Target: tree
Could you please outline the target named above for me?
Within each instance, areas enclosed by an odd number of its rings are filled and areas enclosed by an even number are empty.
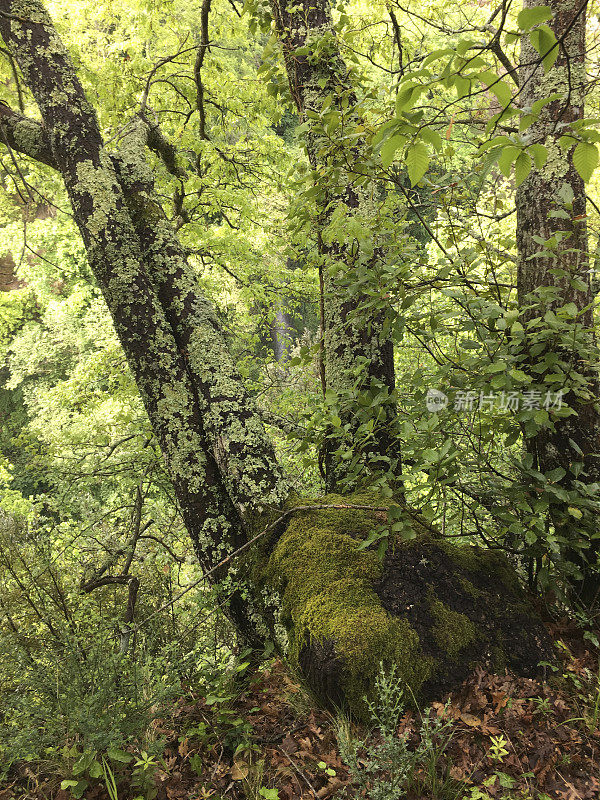
[[[364,391],[382,392],[386,399],[380,403],[384,413],[366,447],[367,468],[401,475],[401,458],[398,442],[392,429],[396,414],[394,359],[390,320],[361,286],[368,283],[368,275],[377,276],[381,246],[373,246],[373,236],[364,242],[352,235],[357,226],[368,227],[369,219],[377,216],[377,182],[364,176],[356,164],[367,163],[367,148],[361,129],[360,108],[338,45],[328,0],[291,5],[275,0],[270,7],[283,53],[291,96],[306,130],[305,141],[316,193],[321,301],[321,322],[323,339],[322,378],[324,392],[329,390],[340,408],[341,422],[348,425],[350,438],[356,438],[357,430],[352,407],[356,402],[356,383]],[[327,489],[334,492],[348,476],[349,460],[341,460],[336,437],[325,442],[324,455]],[[341,216],[343,224],[335,223],[335,216]]]
[[[394,662],[416,695],[428,696],[463,678],[475,660],[509,664],[530,673],[549,649],[545,634],[523,596],[511,567],[500,554],[451,544],[407,506],[369,492],[348,497],[329,496],[320,501],[302,501],[292,495],[251,400],[234,365],[214,311],[198,291],[182,245],[163,215],[144,148],[155,150],[171,170],[179,169],[172,146],[143,112],[128,121],[119,149],[109,151],[67,50],[40,0],[1,0],[0,31],[40,110],[41,123],[5,106],[0,107],[3,136],[9,147],[57,170],[62,176],[96,281],[100,286],[171,476],[179,508],[202,564],[213,577],[232,581],[229,613],[245,641],[257,648],[268,631],[282,641],[276,621],[285,623],[291,651],[318,692],[328,701],[349,701],[357,711],[381,661]],[[332,305],[325,342],[325,361],[338,362],[342,380],[350,353],[365,353],[365,343],[352,326],[341,313],[335,281],[322,295]],[[389,343],[380,339],[378,318],[370,320],[368,362],[383,380]],[[382,563],[368,544],[374,527],[392,542]],[[332,39],[327,25],[322,37],[310,44],[315,50]],[[231,566],[233,555],[243,549],[247,556],[236,571]],[[344,184],[345,201],[352,205],[352,189]]]
[[[549,3],[525,2],[522,14],[542,21],[551,12],[550,25],[557,41],[554,45],[550,37],[538,52],[529,37],[522,39],[519,75],[521,107],[537,114],[527,133],[529,143],[547,149],[545,165],[533,168],[516,192],[518,265],[518,293],[523,322],[528,330],[529,367],[546,366],[532,371],[536,381],[561,370],[570,388],[565,398],[572,413],[543,428],[526,440],[537,470],[554,476],[568,492],[582,483],[592,486],[600,482],[600,414],[597,403],[599,388],[593,328],[593,292],[589,257],[584,176],[596,165],[597,151],[584,137],[578,142],[571,132],[582,129],[586,91],[586,3],[572,6],[559,0]],[[566,554],[580,572],[571,578],[575,592],[586,605],[592,605],[600,590],[596,568],[599,543],[594,524],[592,530],[585,530],[561,503],[551,508],[551,521],[565,541],[574,543]],[[543,331],[547,321],[559,323],[545,336]]]

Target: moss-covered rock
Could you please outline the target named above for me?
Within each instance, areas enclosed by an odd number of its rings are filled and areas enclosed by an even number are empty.
[[[535,674],[539,661],[550,657],[550,643],[543,626],[528,603],[514,570],[502,554],[466,545],[452,545],[425,525],[415,521],[416,539],[392,542],[382,563],[374,551],[360,547],[372,529],[386,521],[390,501],[363,495],[346,498],[330,495],[316,501],[296,500],[295,505],[370,505],[380,509],[330,508],[296,512],[273,548],[262,576],[283,598],[282,620],[290,636],[290,657],[296,662],[317,694],[330,705],[345,705],[360,715],[363,697],[369,694],[381,662],[394,665],[416,702],[427,702],[462,681],[477,664],[500,668],[508,665],[521,674]]]

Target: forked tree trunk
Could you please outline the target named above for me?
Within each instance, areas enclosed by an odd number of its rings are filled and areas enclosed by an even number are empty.
[[[529,141],[543,144],[549,152],[544,167],[533,169],[517,191],[518,300],[531,344],[537,340],[536,350],[529,357],[530,367],[537,367],[531,374],[537,383],[556,369],[554,359],[541,374],[538,368],[546,355],[557,353],[554,337],[549,338],[545,348],[540,351],[539,330],[545,326],[544,315],[572,303],[578,311],[569,331],[563,332],[563,341],[574,341],[572,348],[563,345],[558,351],[564,373],[577,372],[587,383],[563,398],[577,414],[555,420],[553,426],[544,428],[527,442],[538,470],[544,474],[561,467],[565,473],[560,484],[570,490],[575,480],[591,483],[600,481],[600,430],[598,365],[590,362],[582,350],[594,340],[590,269],[587,234],[585,185],[573,164],[573,147],[567,153],[558,142],[568,130],[564,125],[583,119],[586,82],[585,64],[586,26],[585,5],[564,0],[526,0],[524,7],[550,6],[554,18],[549,22],[560,44],[558,58],[547,74],[528,38],[522,39],[520,71],[520,102],[523,107],[533,107],[534,103],[557,93],[560,97],[543,107],[537,120],[528,130]],[[551,514],[553,524],[565,537],[587,546],[587,560],[577,548],[567,554],[582,571],[583,578],[572,581],[576,594],[588,604],[594,600],[600,585],[599,578],[593,568],[598,552],[598,540],[579,530],[574,518],[566,513],[566,508],[558,506]],[[544,242],[557,235],[560,239],[551,257],[540,256]],[[535,294],[541,287],[555,287],[553,296]]]
[[[272,485],[280,478],[277,469],[264,470],[264,461],[274,457],[266,435],[246,438],[239,432],[248,417],[254,429],[261,425],[253,414],[241,414],[237,425],[227,425],[227,437],[218,438],[211,424],[213,446],[207,441],[206,422],[225,423],[217,411],[216,420],[203,413],[203,382],[192,379],[190,364],[199,345],[192,341],[189,351],[184,350],[184,322],[193,323],[189,317],[177,327],[189,298],[190,288],[177,282],[184,279],[176,252],[168,263],[153,263],[153,244],[164,230],[154,218],[152,236],[139,236],[112,158],[105,149],[95,113],[87,101],[69,55],[42,3],[31,1],[23,14],[21,2],[0,2],[0,32],[12,52],[39,107],[45,128],[3,110],[8,141],[61,172],[92,269],[101,289],[166,462],[182,515],[203,566],[210,568],[245,541],[245,524],[240,512],[247,509],[245,480],[238,479],[243,493],[228,494],[217,461],[231,461],[229,442],[243,439],[256,452],[247,454],[249,472],[261,490],[254,496],[272,500],[262,478],[265,473]],[[230,610],[240,631],[250,641],[259,641],[250,609],[234,591]],[[147,174],[131,163],[130,147],[124,160],[129,199],[136,204]],[[220,334],[208,311],[197,321],[201,341]],[[227,361],[197,374],[229,379]],[[230,381],[226,384],[242,398],[237,408],[247,402],[240,381]],[[160,282],[157,290],[149,276]]]
[[[412,543],[395,542],[383,562],[359,546],[373,527],[386,523],[389,503],[375,497],[325,497],[322,503],[291,501],[270,444],[227,352],[212,309],[197,292],[180,244],[161,212],[143,150],[148,141],[142,121],[133,121],[121,152],[111,156],[104,147],[95,113],[87,102],[67,52],[40,0],[0,0],[0,31],[37,101],[44,125],[0,105],[3,138],[11,147],[61,172],[95,274],[165,458],[183,518],[203,566],[211,568],[274,518],[279,522],[246,559],[234,562],[217,578],[231,578],[230,616],[247,642],[258,647],[266,629],[273,631],[271,612],[255,599],[266,600],[289,634],[289,656],[299,664],[318,693],[329,703],[345,702],[360,714],[363,694],[369,691],[381,663],[393,664],[416,697],[427,698],[458,682],[475,663],[508,664],[527,674],[549,655],[547,637],[523,596],[512,570],[504,558],[472,548],[452,546],[418,520],[412,520],[417,537]],[[247,592],[235,589],[241,573]]]

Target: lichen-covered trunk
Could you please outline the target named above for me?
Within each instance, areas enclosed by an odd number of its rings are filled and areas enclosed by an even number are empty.
[[[365,454],[368,468],[401,474],[399,443],[390,433],[390,423],[396,416],[396,407],[392,395],[395,386],[393,345],[385,313],[373,307],[373,297],[356,289],[369,273],[373,273],[380,254],[371,244],[361,245],[347,230],[344,240],[327,230],[334,214],[342,209],[357,224],[367,227],[371,217],[376,216],[373,182],[365,184],[359,173],[351,169],[364,157],[365,145],[360,137],[351,136],[344,140],[343,130],[354,132],[361,123],[354,109],[357,103],[333,28],[329,0],[305,0],[292,4],[279,0],[272,0],[271,7],[283,52],[291,93],[302,121],[307,123],[306,148],[312,170],[319,214],[317,236],[321,258],[320,267],[324,372],[324,387],[339,398],[342,423],[355,424],[351,406],[356,390],[358,366],[364,365],[361,381],[363,390],[379,390],[384,411]],[[349,462],[335,454],[339,444],[333,437],[323,450],[327,491],[335,491],[345,478]],[[345,119],[332,134],[326,135],[320,118],[325,100]]]
[[[1,0],[0,30],[37,102],[45,128],[15,115],[5,115],[6,123],[13,123],[12,138],[23,150],[60,170],[94,274],[104,295],[118,335],[166,461],[182,516],[203,566],[211,568],[230,552],[245,543],[245,525],[236,504],[241,506],[239,494],[231,497],[225,487],[214,452],[207,440],[198,381],[194,382],[173,318],[172,306],[190,299],[181,291],[177,297],[169,297],[166,311],[149,275],[154,266],[145,259],[152,240],[143,244],[130,213],[113,158],[105,150],[95,113],[86,99],[68,53],[42,4],[36,1]],[[249,608],[235,589],[228,607],[241,635],[257,644],[258,638]],[[175,261],[173,271],[166,274],[162,283],[174,282],[180,263]],[[219,350],[221,375],[228,370],[223,354]],[[247,438],[251,446],[260,449],[260,440]],[[273,469],[268,478],[275,483],[279,474]],[[257,505],[265,502],[258,486]],[[234,389],[243,394],[241,380]],[[210,326],[213,320],[204,318],[204,326]]]
[[[568,130],[565,126],[584,118],[586,22],[585,5],[564,0],[525,0],[524,7],[549,6],[554,14],[550,24],[560,44],[558,58],[547,74],[528,38],[522,38],[520,69],[520,104],[526,108],[556,94],[557,98],[543,107],[538,118],[528,130],[529,141],[544,145],[549,153],[544,167],[533,169],[517,190],[518,299],[529,340],[526,344],[536,347],[528,359],[533,377],[538,382],[555,370],[558,354],[564,373],[580,375],[582,382],[571,381],[573,388],[564,398],[576,414],[557,419],[552,427],[543,428],[527,442],[537,469],[544,474],[561,467],[565,472],[561,485],[570,490],[576,480],[592,483],[600,481],[600,416],[597,405],[599,395],[598,364],[590,362],[585,350],[593,341],[593,313],[588,246],[585,185],[573,164],[573,147],[566,153],[559,140]],[[589,603],[596,597],[600,585],[593,567],[598,551],[598,540],[590,540],[586,559],[574,550],[569,555],[583,572],[583,580],[574,580],[574,586],[581,599]],[[570,320],[558,338],[561,343],[556,353],[556,336],[551,336],[540,352],[540,332],[545,314],[562,308],[572,303],[577,312],[561,318]],[[564,509],[553,515],[552,523],[571,539],[582,536],[574,520]],[[545,372],[539,369],[548,354],[550,358]],[[543,287],[554,287],[548,293]],[[572,347],[564,346],[570,339]]]
[[[153,174],[144,155],[150,132],[149,126],[139,118],[131,123],[115,161],[127,204],[138,238],[143,244],[143,256],[155,290],[185,361],[196,392],[205,430],[228,491],[243,516],[253,516],[266,507],[281,507],[290,491],[275,456],[274,450],[232,358],[212,305],[199,293],[194,274],[187,262],[186,253],[156,198]]]

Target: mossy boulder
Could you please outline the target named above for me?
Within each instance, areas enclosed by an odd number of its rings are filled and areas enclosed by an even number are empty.
[[[414,539],[392,541],[382,561],[373,550],[360,547],[374,527],[385,522],[390,502],[363,496],[347,498],[330,495],[316,501],[296,500],[295,505],[372,505],[381,509],[331,508],[296,512],[270,552],[263,578],[283,596],[282,618],[290,638],[290,656],[297,664],[314,690],[328,705],[345,706],[360,716],[380,665],[396,665],[397,673],[407,686],[407,696],[419,704],[429,702],[462,681],[477,664],[499,670],[507,666],[522,675],[535,675],[540,661],[551,657],[551,644],[545,629],[529,603],[512,566],[501,553],[472,546],[451,544],[424,523],[413,521]]]

